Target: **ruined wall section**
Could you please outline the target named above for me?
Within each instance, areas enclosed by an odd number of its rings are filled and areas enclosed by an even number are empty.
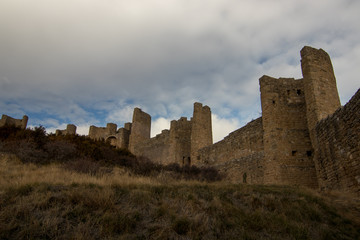
[[[107,140],[110,136],[114,136],[116,135],[117,125],[113,123],[107,123],[107,125],[106,127],[102,127],[90,126],[89,131],[89,136],[91,139],[98,140]]]
[[[170,131],[168,130],[163,130],[161,134],[159,134],[152,138],[145,140],[144,139],[141,143],[134,146],[134,151],[138,153],[138,156],[144,156],[150,159],[151,161],[162,164],[166,164],[171,163],[170,158],[169,149],[170,151]]]
[[[263,166],[264,156],[263,133],[262,119],[261,117],[250,122],[243,127],[231,133],[221,141],[218,142],[212,145],[199,150],[199,157],[195,164],[200,165],[211,166],[215,167],[226,174],[230,180],[237,182],[243,182],[250,183],[259,184],[263,182]]]
[[[66,129],[65,130],[61,130],[57,129],[55,134],[57,135],[55,136],[64,135],[75,135],[76,133],[77,126],[76,128],[76,126],[72,124],[68,124]]]
[[[193,122],[188,121],[186,117],[183,117],[178,120],[171,121],[170,132],[170,139],[169,162],[173,162],[182,165],[191,165],[191,138]]]
[[[119,128],[116,135],[116,146],[117,148],[128,149],[129,147],[129,140],[131,131],[131,127],[129,128],[125,127],[123,128]]]
[[[283,78],[277,79],[267,76],[260,77],[261,104],[263,116],[264,142],[265,159],[264,166],[264,184],[280,184],[299,185],[317,188],[317,181],[315,167],[313,160],[313,151],[309,134],[307,123],[305,98],[304,93],[303,80],[296,80],[292,78]]]
[[[139,108],[135,108],[133,114],[132,124],[131,128],[131,132],[129,140],[129,149],[133,154],[137,155],[141,155],[142,153],[136,151],[136,146],[140,144],[142,142],[150,139],[151,123],[151,116],[148,114],[144,112]]]
[[[211,109],[207,106],[203,107],[201,103],[195,102],[194,107],[193,116],[191,120],[192,124],[191,137],[191,158],[194,163],[198,157],[198,150],[205,147],[212,145],[213,141],[212,134]]]
[[[315,160],[317,167],[317,172],[320,184],[320,188],[342,190],[355,193],[360,195],[360,90],[355,94],[352,98],[344,107],[340,108],[333,114],[322,120],[316,125],[315,129],[318,146],[317,153]]]
[[[0,127],[7,126],[12,126],[17,127],[22,129],[26,129],[28,120],[28,116],[24,115],[22,119],[15,119],[11,117],[4,114],[3,114],[1,119],[0,120]]]

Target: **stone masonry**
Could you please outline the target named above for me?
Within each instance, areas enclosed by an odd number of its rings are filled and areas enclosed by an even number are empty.
[[[292,78],[275,78],[264,76],[260,78],[262,117],[231,133],[221,141],[199,150],[199,159],[195,164],[202,165],[211,165],[226,173],[233,180],[237,182],[268,184],[281,184],[300,185],[315,188],[340,190],[360,194],[360,91],[343,107],[341,107],[337,90],[335,77],[329,55],[324,50],[305,47],[301,51],[301,62],[303,78],[296,80]]]
[[[27,124],[28,120],[28,116],[24,115],[22,119],[15,119],[13,118],[3,114],[1,119],[0,120],[0,127],[7,126],[11,126],[18,127],[22,129],[26,129]]]
[[[170,129],[166,130],[154,137],[150,138],[151,116],[138,108],[134,109],[132,123],[126,123],[123,128],[117,129],[117,125],[109,122],[106,127],[99,127],[91,126],[89,130],[89,138],[108,141],[115,147],[127,149],[136,155],[147,157],[155,162],[164,164],[177,163],[184,165],[213,166],[227,175],[230,180],[237,182],[257,184],[275,184],[298,185],[314,188],[331,189],[350,192],[360,195],[360,89],[345,106],[341,107],[336,85],[336,81],[330,57],[324,50],[305,47],[301,51],[301,66],[303,75],[303,79],[283,78],[275,78],[264,75],[259,80],[260,85],[262,116],[230,134],[222,140],[213,144],[212,133],[211,112],[210,108],[199,103],[194,103],[193,117],[189,120],[185,117],[171,121]],[[20,120],[3,115],[0,126],[13,125],[25,129],[28,120],[27,116]],[[68,125],[67,130],[58,130],[56,134],[75,134],[76,129],[75,125]]]
[[[306,106],[304,93],[303,80],[297,80],[289,78],[283,78],[277,79],[266,76],[262,76],[260,80],[261,103],[263,116],[264,144],[265,157],[264,166],[265,171],[264,178],[264,183],[269,184],[277,183],[288,184],[295,184],[313,187],[317,187],[317,181],[315,171],[315,166],[313,160],[313,151],[308,129],[306,115]]]
[[[174,163],[178,163],[182,165],[189,165],[193,163],[194,159],[196,159],[198,150],[212,144],[211,112],[209,106],[204,106],[200,103],[194,103],[194,112],[193,116],[189,121],[186,117],[182,117],[178,120],[171,121],[170,130],[163,130],[162,133],[153,138],[146,138],[134,143],[133,151],[138,155],[146,156],[152,160],[152,161],[164,164]],[[137,114],[135,108],[134,115]],[[130,138],[133,133],[131,131]]]
[[[76,133],[76,128],[77,128],[76,126],[72,124],[68,124],[66,129],[65,130],[61,130],[57,129],[55,134],[57,135],[55,136],[64,135],[75,135]]]

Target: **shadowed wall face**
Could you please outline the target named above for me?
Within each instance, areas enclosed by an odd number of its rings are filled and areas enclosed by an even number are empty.
[[[351,100],[343,107],[338,109],[334,114],[320,121],[315,128],[317,146],[317,153],[315,157],[315,162],[317,166],[317,173],[320,187],[326,189],[331,189],[342,190],[356,193],[360,196],[360,90],[358,90]]]
[[[202,148],[212,145],[213,141],[212,134],[212,130],[211,109],[207,106],[203,107],[201,103],[195,102],[194,107],[193,117],[191,120],[192,124],[191,135],[191,162],[195,162],[198,161],[198,151]]]
[[[129,143],[129,149],[133,154],[138,155],[140,154],[136,152],[136,150],[135,146],[146,140],[150,139],[151,123],[151,116],[140,109],[139,108],[135,108],[133,113],[133,117],[132,121],[130,138]]]

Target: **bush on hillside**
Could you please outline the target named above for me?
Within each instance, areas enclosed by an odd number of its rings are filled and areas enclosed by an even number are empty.
[[[75,135],[63,135],[57,136],[53,134],[47,135],[44,127],[40,126],[33,129],[23,129],[12,127],[0,127],[0,151],[14,153],[25,163],[43,164],[56,163],[62,163],[66,169],[92,175],[103,173],[99,168],[106,169],[108,173],[114,166],[124,167],[134,174],[144,176],[156,176],[165,171],[170,173],[176,179],[194,180],[207,181],[211,182],[221,180],[221,176],[215,168],[208,167],[184,166],[174,163],[165,166],[153,162],[148,158],[141,156],[136,157],[132,153],[125,149],[116,149],[107,142],[103,141],[94,141],[88,137]]]

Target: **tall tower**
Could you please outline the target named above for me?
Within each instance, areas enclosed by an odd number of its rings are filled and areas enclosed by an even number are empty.
[[[304,81],[304,88],[307,112],[307,120],[311,139],[314,145],[315,140],[314,129],[318,121],[333,113],[341,106],[338,94],[334,72],[330,57],[324,50],[305,46],[301,51],[301,64]]]
[[[137,154],[136,149],[136,145],[141,142],[150,139],[151,121],[151,116],[148,114],[144,112],[139,108],[135,108],[133,114],[133,116],[131,128],[131,132],[129,140],[129,149],[132,153],[136,155]]]
[[[290,78],[280,78],[278,79],[267,76],[262,76],[260,80],[261,101],[263,126],[264,132],[264,150],[265,154],[264,169],[264,184],[280,184],[301,185],[316,188],[317,184],[316,173],[313,161],[312,147],[308,130],[306,114],[306,107],[303,86],[303,80],[297,80]]]
[[[197,161],[198,154],[198,150],[202,148],[211,145],[213,142],[212,133],[211,110],[207,105],[203,107],[201,103],[196,102],[194,105],[194,109],[192,121],[191,140],[191,162]]]
[[[334,72],[330,57],[323,49],[316,49],[305,46],[301,51],[301,64],[304,81],[305,98],[306,102],[307,120],[312,146],[314,150],[314,163],[316,168],[316,172],[319,184],[319,186],[324,186],[324,179],[326,179],[323,175],[324,173],[321,162],[319,148],[320,147],[315,129],[318,122],[322,119],[333,113],[341,106],[338,94]]]

